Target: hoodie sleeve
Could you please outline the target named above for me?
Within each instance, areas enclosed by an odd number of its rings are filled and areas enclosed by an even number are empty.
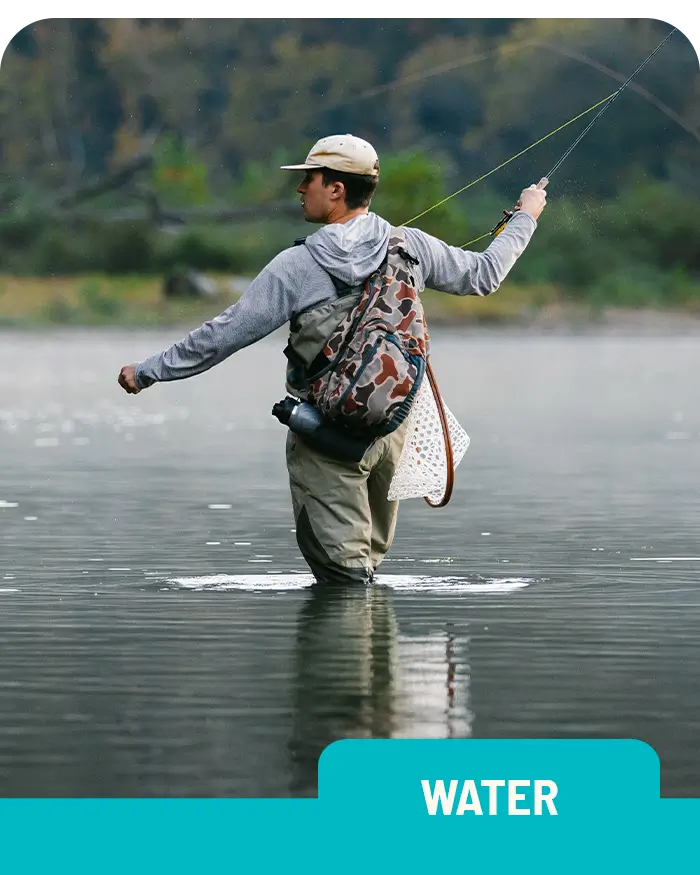
[[[527,213],[518,211],[484,252],[477,253],[452,246],[415,228],[405,228],[406,242],[419,260],[426,287],[453,294],[486,296],[496,291],[526,247],[537,226],[536,220]]]
[[[147,388],[156,382],[183,379],[202,373],[225,359],[235,352],[263,338],[287,322],[304,303],[301,299],[304,287],[304,247],[293,247],[278,254],[253,281],[238,301],[214,319],[208,321],[162,352],[152,356],[139,364],[135,371],[135,380],[138,388]]]

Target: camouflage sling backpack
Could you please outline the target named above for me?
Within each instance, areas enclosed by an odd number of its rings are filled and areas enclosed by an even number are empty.
[[[345,316],[308,369],[309,400],[330,421],[357,436],[374,438],[392,433],[406,418],[425,374],[429,340],[427,328],[412,269],[419,261],[406,251],[403,230],[392,228],[385,262],[366,280],[359,303]]]

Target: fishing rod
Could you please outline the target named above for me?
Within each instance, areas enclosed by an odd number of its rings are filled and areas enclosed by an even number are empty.
[[[678,28],[673,28],[671,32],[667,35],[613,94],[590,122],[537,185],[540,189],[545,188],[552,176],[581,141],[622,92],[636,76],[656,54],[661,48],[676,32]],[[516,205],[513,211],[503,210],[503,216],[490,232],[463,245],[463,248],[489,235],[496,236],[501,233],[514,214],[519,209]]]
[[[540,138],[536,141],[456,191],[447,196],[410,219],[402,223],[400,227],[408,226],[429,213],[487,178],[565,128],[599,107],[611,98],[613,94],[610,94]],[[481,237],[488,236],[488,232]],[[471,244],[463,244],[466,246]]]
[[[406,222],[405,226],[485,178],[577,119],[603,104],[599,111],[554,165],[546,176],[542,178],[536,187],[542,189],[547,185],[551,177],[620,94],[641,70],[670,38],[676,31],[675,27],[615,92],[528,147],[478,179]],[[427,495],[423,498],[429,506],[436,508],[445,506],[450,500],[454,484],[454,464],[452,443],[446,411],[432,370],[428,361],[427,372],[440,421],[444,440],[445,453],[446,481],[442,498],[436,503]],[[504,210],[504,216],[491,231],[463,245],[462,249],[489,235],[497,236],[519,208],[517,204],[513,211]]]

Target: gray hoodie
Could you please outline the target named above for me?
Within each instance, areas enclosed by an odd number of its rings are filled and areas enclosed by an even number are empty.
[[[306,245],[284,249],[257,276],[236,303],[165,350],[139,363],[134,374],[137,386],[144,389],[155,382],[182,379],[204,372],[239,350],[261,339],[286,323],[296,314],[318,305],[337,294],[328,273],[351,285],[358,285],[380,265],[385,256],[391,225],[376,214],[370,213],[345,222],[325,225],[306,239]],[[495,292],[529,242],[537,222],[527,213],[517,213],[483,253],[475,253],[451,246],[415,228],[405,228],[406,248],[418,261],[416,280],[419,291],[426,287],[453,294],[485,296]]]

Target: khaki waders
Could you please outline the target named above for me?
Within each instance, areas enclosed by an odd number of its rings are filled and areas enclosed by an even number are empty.
[[[317,580],[329,582],[369,582],[392,544],[398,512],[398,501],[388,501],[387,493],[402,452],[407,427],[405,423],[393,433],[374,442],[359,463],[332,459],[311,448],[301,437],[289,432],[286,451],[297,540],[301,552]]]

